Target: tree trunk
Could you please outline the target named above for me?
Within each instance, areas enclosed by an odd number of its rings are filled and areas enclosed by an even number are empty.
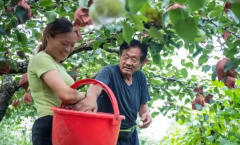
[[[14,94],[19,88],[18,83],[14,81],[13,80],[11,75],[3,74],[2,77],[2,85],[0,91],[0,122],[2,121],[3,117],[4,117],[11,100],[11,99]]]

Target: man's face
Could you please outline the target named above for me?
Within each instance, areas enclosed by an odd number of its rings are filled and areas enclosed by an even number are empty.
[[[131,75],[139,69],[141,65],[141,61],[140,58],[142,54],[141,53],[141,52],[140,48],[136,47],[132,47],[132,48],[125,50],[123,52],[120,58],[120,69],[123,75]]]

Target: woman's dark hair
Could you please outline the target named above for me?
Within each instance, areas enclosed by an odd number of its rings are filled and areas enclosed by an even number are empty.
[[[141,44],[141,42],[135,39],[132,39],[129,45],[128,43],[124,41],[120,46],[120,56],[122,55],[123,51],[131,48],[132,47],[137,47],[141,50],[142,56],[141,54],[140,61],[142,62],[146,59],[148,51],[148,49],[147,45],[143,44]]]
[[[54,37],[59,34],[64,33],[72,32],[73,30],[73,25],[70,21],[65,18],[59,18],[54,21],[48,24],[47,25],[44,30],[43,34],[42,39],[41,38],[42,43],[38,48],[38,49],[37,53],[41,51],[45,50],[45,49],[47,45],[47,41],[46,39],[47,35],[51,35],[49,36]]]

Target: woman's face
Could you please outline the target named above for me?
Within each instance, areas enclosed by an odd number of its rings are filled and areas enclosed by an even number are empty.
[[[65,60],[68,56],[74,49],[74,46],[77,41],[77,38],[76,33],[72,32],[68,32],[70,33],[65,33],[59,34],[56,36],[55,37],[47,36],[47,46],[45,51],[50,55],[52,56],[55,61],[59,62]]]

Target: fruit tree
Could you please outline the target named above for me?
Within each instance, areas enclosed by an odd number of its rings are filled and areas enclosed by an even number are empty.
[[[73,22],[74,28],[78,33],[79,40],[74,50],[62,64],[68,71],[71,76],[76,80],[87,78],[93,78],[102,67],[109,64],[117,64],[119,60],[118,49],[120,44],[124,41],[129,42],[133,38],[140,40],[149,46],[149,52],[148,57],[141,69],[146,75],[151,96],[150,107],[157,99],[166,102],[151,113],[152,117],[161,114],[173,118],[181,125],[187,125],[186,130],[181,136],[170,135],[164,139],[176,144],[210,144],[239,143],[240,137],[239,129],[240,84],[238,80],[240,68],[239,54],[240,34],[240,2],[236,0],[0,0],[0,72],[1,78],[0,101],[0,122],[14,126],[21,123],[22,118],[34,118],[36,114],[31,96],[31,92],[28,88],[27,73],[28,62],[35,53],[42,37],[43,28],[58,17],[64,17]],[[185,51],[186,57],[179,59],[179,50]],[[176,66],[174,59],[180,62]],[[202,73],[206,77],[201,77],[198,73]],[[191,71],[196,72],[191,75]]]

